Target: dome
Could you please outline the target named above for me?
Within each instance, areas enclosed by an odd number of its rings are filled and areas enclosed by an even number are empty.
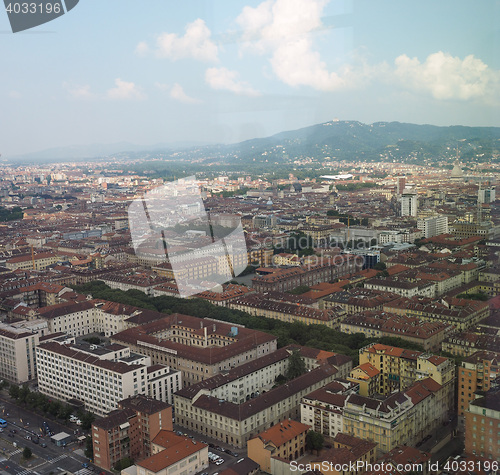
[[[463,177],[463,172],[461,168],[460,167],[458,162],[455,162],[454,166],[451,173],[451,178],[459,178]]]

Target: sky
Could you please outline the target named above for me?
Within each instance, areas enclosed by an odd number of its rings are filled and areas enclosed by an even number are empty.
[[[232,143],[337,119],[365,122],[394,121],[442,125],[500,126],[500,0],[437,0],[191,0],[184,2],[165,0],[81,0],[75,8],[59,18],[24,32],[12,33],[6,12],[0,10],[0,153],[3,158],[61,146],[124,142],[147,146],[177,142]]]

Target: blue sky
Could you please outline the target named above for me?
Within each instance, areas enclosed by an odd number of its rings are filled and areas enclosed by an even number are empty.
[[[235,142],[336,119],[366,122],[393,121],[450,125],[500,126],[500,33],[500,1],[394,0],[268,0],[264,1],[192,0],[185,2],[165,0],[82,0],[74,9],[58,19],[28,31],[12,34],[6,12],[0,12],[0,152],[4,157],[60,146],[127,141],[142,145],[180,141]]]

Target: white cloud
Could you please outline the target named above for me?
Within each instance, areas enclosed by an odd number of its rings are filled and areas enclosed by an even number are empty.
[[[198,19],[193,22],[188,24],[186,27],[184,36],[181,37],[173,33],[163,33],[158,36],[157,41],[158,50],[157,52],[159,56],[176,60],[184,58],[191,58],[203,61],[218,61],[218,47],[211,39],[211,32],[202,19]]]
[[[199,103],[200,101],[187,95],[184,91],[181,85],[177,83],[175,83],[172,87],[170,91],[170,96],[174,99],[180,102],[191,104]]]
[[[223,90],[227,90],[239,95],[258,96],[261,94],[254,89],[246,82],[238,79],[238,73],[223,67],[219,68],[214,67],[206,70],[205,77],[206,82],[214,89]]]
[[[135,49],[136,54],[142,56],[148,53],[149,51],[149,47],[147,43],[143,41],[144,42],[139,42]]]
[[[472,55],[467,56],[463,60],[441,51],[428,56],[423,64],[416,58],[410,58],[404,54],[395,59],[395,78],[406,88],[429,93],[436,99],[458,99],[465,100],[483,97],[497,91],[500,83],[500,72],[491,70],[484,62]]]
[[[236,20],[243,30],[242,38],[244,43],[244,49],[249,49],[261,54],[270,54],[270,63],[275,74],[281,81],[291,86],[308,86],[325,91],[351,87],[356,80],[356,74],[350,69],[345,68],[339,73],[330,71],[318,52],[314,48],[312,35],[314,31],[322,28],[321,18],[323,9],[329,0],[266,0],[254,8],[246,6]]]
[[[71,85],[65,82],[63,85],[70,95],[75,98],[80,99],[91,99],[95,97],[95,94],[91,92],[89,85]]]
[[[127,82],[117,78],[115,82],[116,87],[112,88],[107,91],[107,97],[110,99],[118,100],[141,99],[145,99],[145,95],[142,91],[135,83],[131,82]]]
[[[21,93],[15,90],[13,90],[8,93],[8,97],[9,97],[13,99],[18,99],[22,97]]]
[[[162,91],[167,91],[171,88],[170,87],[168,84],[164,83],[155,82],[154,86]]]

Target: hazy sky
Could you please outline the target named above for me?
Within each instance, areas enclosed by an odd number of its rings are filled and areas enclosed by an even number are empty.
[[[218,0],[82,0],[74,9],[58,19],[25,32],[12,34],[6,12],[0,11],[0,152],[4,157],[59,146],[126,141],[143,145],[181,141],[234,142],[335,119],[367,122],[390,121],[452,125],[500,126],[500,0],[437,0],[272,0],[260,1]]]

